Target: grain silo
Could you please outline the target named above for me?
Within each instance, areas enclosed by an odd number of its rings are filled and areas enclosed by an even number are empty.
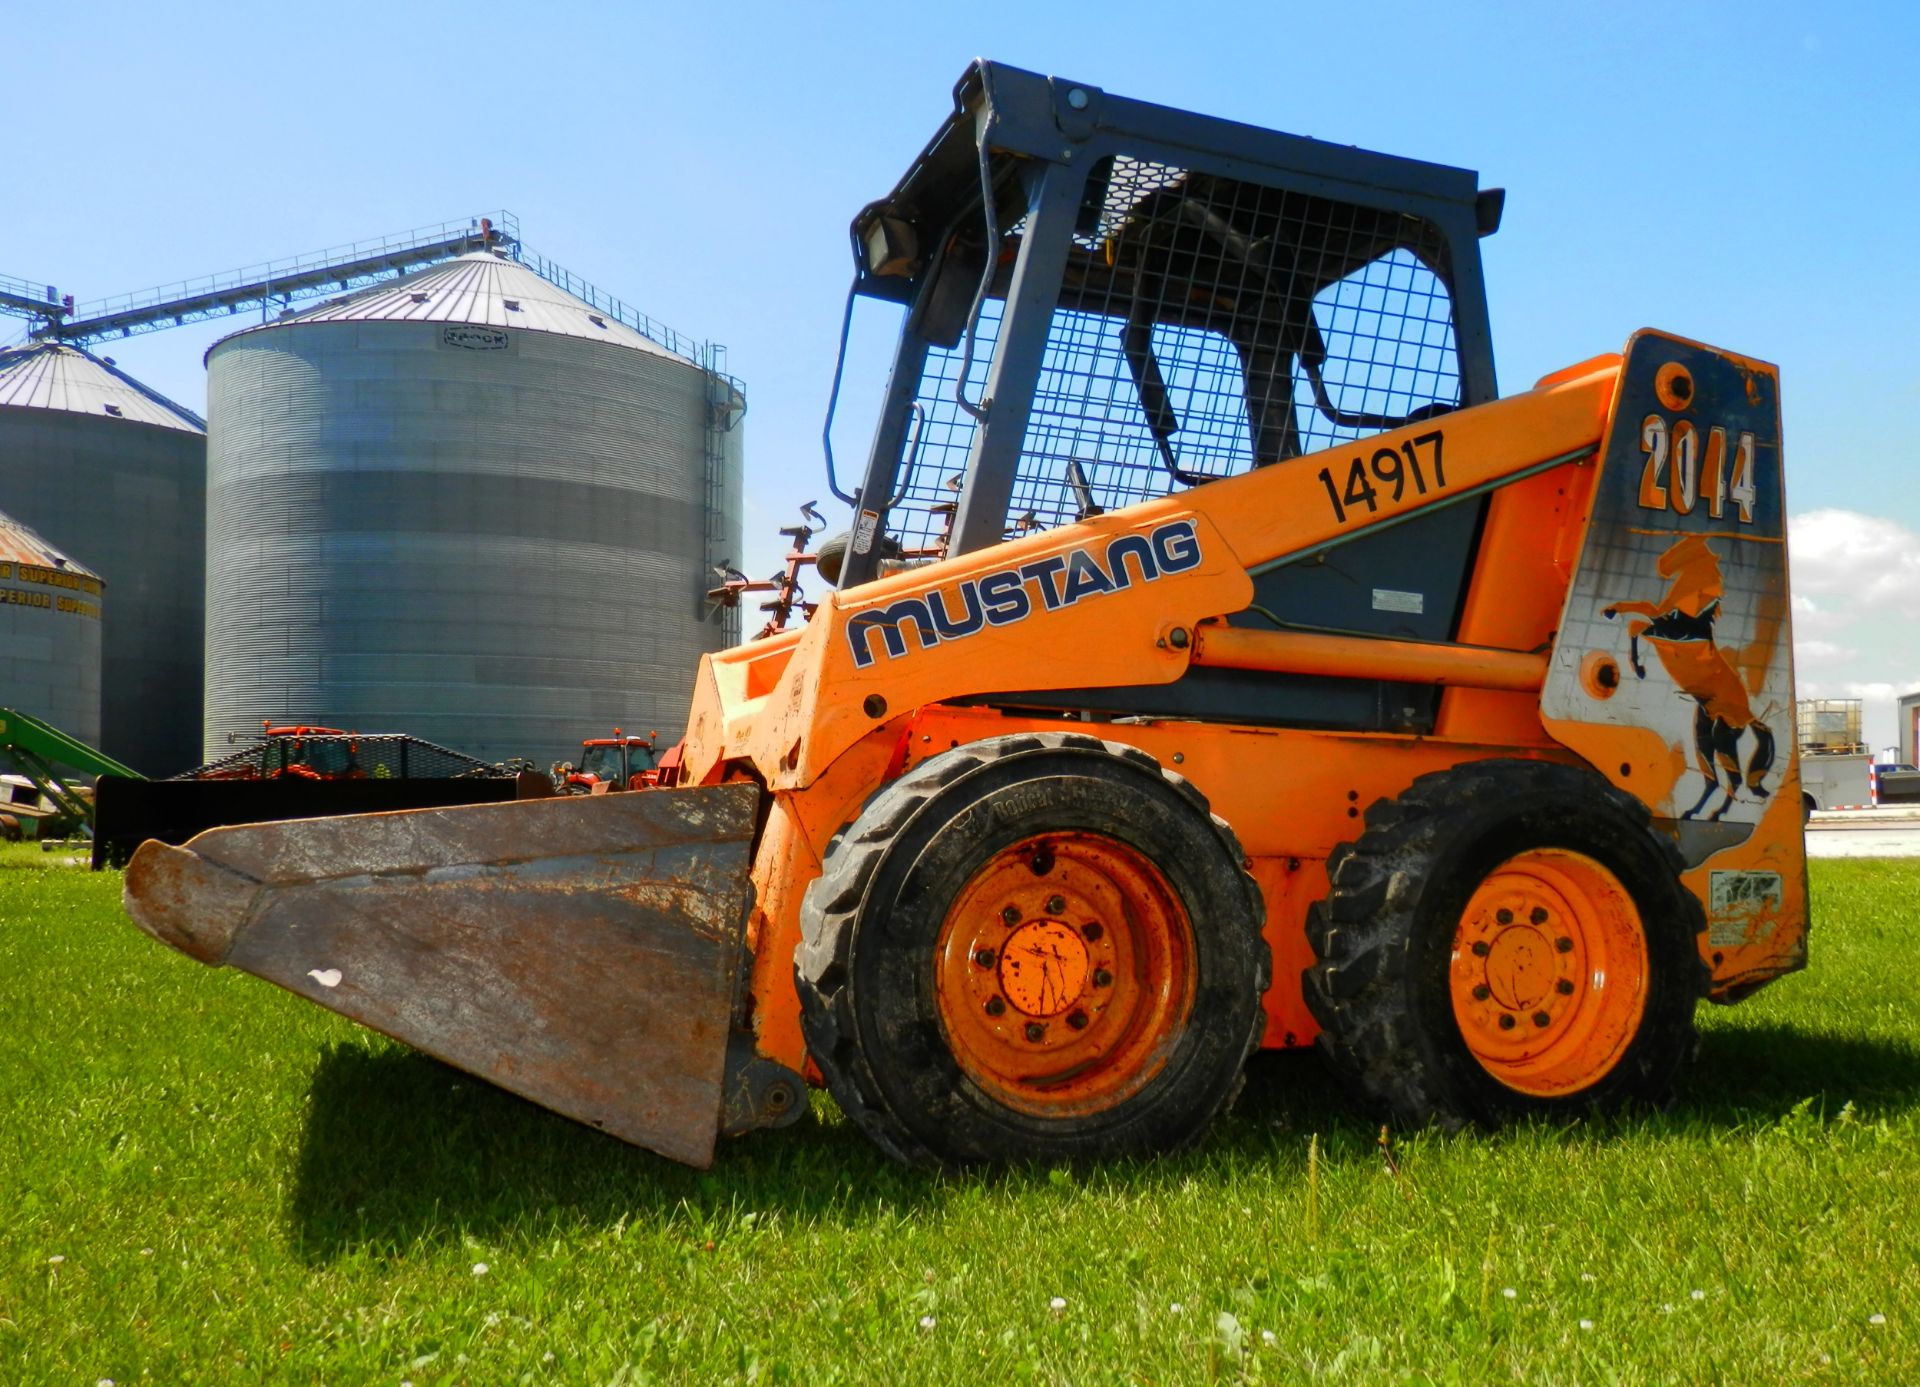
[[[202,420],[122,372],[109,360],[57,342],[37,342],[0,352],[0,509],[36,530],[54,549],[87,555],[114,595],[100,632],[103,699],[94,728],[98,745],[107,755],[149,775],[175,774],[200,762],[206,437]]]
[[[714,561],[739,554],[741,398],[729,383],[502,255],[481,251],[222,340],[208,352],[210,417],[206,749],[210,756],[266,718],[315,721],[359,730],[406,731],[484,758],[578,759],[580,738],[620,727],[679,734],[699,654],[726,644],[727,626],[704,602]]]
[[[98,575],[24,525],[0,513],[0,708],[16,709],[47,722],[85,743],[99,745],[101,732],[103,582]]]

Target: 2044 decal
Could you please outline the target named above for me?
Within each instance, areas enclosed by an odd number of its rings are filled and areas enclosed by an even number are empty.
[[[1652,411],[1643,420],[1639,436],[1645,459],[1637,500],[1643,509],[1689,515],[1704,500],[1710,518],[1723,519],[1731,502],[1738,522],[1752,525],[1758,490],[1755,478],[1756,434],[1743,430],[1730,442],[1727,428],[1710,426],[1703,450],[1698,429],[1689,419],[1670,423],[1664,415]]]

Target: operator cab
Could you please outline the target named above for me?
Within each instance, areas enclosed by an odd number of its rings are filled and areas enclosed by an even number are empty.
[[[981,61],[955,87],[955,111],[890,195],[866,207],[852,224],[857,293],[904,309],[892,371],[865,471],[849,500],[857,514],[840,579],[848,587],[881,575],[883,564],[962,553],[1494,399],[1497,395],[1477,241],[1497,226],[1503,198],[1466,171],[1337,146],[1111,96],[1093,87]],[[1272,629],[1311,619],[1316,628],[1437,641],[1454,636],[1482,506],[1447,507],[1255,577],[1255,604],[1233,622]],[[1196,669],[1174,686],[1036,693],[1028,705],[1348,727],[1430,728],[1438,696],[1430,687]],[[1365,506],[1370,489],[1412,485],[1411,464],[1326,475],[1337,505]]]

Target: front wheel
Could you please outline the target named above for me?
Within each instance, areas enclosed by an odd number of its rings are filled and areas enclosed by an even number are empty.
[[[1665,1101],[1694,1046],[1693,1013],[1708,979],[1698,948],[1705,912],[1681,882],[1678,849],[1652,831],[1646,808],[1590,770],[1543,762],[1488,761],[1423,776],[1397,799],[1373,805],[1360,838],[1335,850],[1328,863],[1330,894],[1309,913],[1309,936],[1317,961],[1303,976],[1309,1007],[1323,1028],[1319,1048],[1391,1119],[1405,1124],[1495,1122],[1525,1114],[1574,1114]]]
[[[1193,1142],[1238,1090],[1243,1061],[1260,1036],[1269,966],[1260,897],[1233,836],[1191,785],[1136,749],[1079,735],[1030,734],[988,739],[939,755],[885,788],[837,841],[802,905],[803,941],[795,970],[810,1051],[842,1109],[885,1150],[904,1160],[951,1163],[1152,1154]]]

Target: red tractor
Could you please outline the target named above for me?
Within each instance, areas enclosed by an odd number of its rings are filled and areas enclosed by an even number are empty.
[[[624,734],[617,726],[611,738],[592,738],[583,740],[581,757],[577,767],[565,762],[556,763],[551,774],[555,791],[562,794],[597,794],[611,791],[636,790],[658,784],[659,774],[656,754],[657,730],[645,737]]]
[[[261,740],[244,752],[188,773],[194,779],[268,779],[295,778],[316,780],[363,779],[369,774],[360,764],[358,738],[342,729],[309,725],[276,726],[263,719]]]

